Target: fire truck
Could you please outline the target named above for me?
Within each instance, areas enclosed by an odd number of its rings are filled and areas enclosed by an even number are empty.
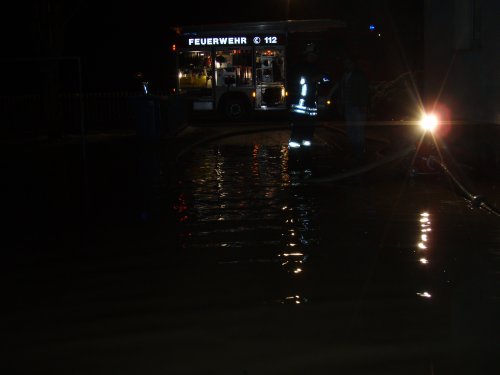
[[[301,41],[312,38],[320,38],[323,33],[345,27],[343,21],[326,19],[294,20],[263,22],[218,24],[175,27],[176,41],[173,47],[176,60],[176,92],[188,99],[192,111],[215,111],[232,120],[242,120],[254,111],[282,111],[288,108],[287,98],[288,82],[286,73],[298,56]]]

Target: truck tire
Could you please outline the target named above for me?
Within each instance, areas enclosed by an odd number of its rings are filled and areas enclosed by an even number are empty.
[[[237,121],[242,120],[247,117],[249,110],[248,105],[243,99],[235,98],[229,98],[224,102],[223,111],[225,117],[229,120]]]

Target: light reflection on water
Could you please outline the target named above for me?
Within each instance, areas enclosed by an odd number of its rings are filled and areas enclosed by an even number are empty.
[[[457,273],[449,270],[457,267],[454,261],[460,254],[454,254],[453,248],[449,249],[436,246],[434,236],[438,234],[433,232],[434,216],[430,210],[423,210],[418,215],[417,219],[419,224],[413,251],[415,255],[420,272],[420,276],[418,288],[416,295],[425,299],[435,299],[436,295],[435,291],[439,291],[439,295],[443,296],[450,293],[450,288],[453,284],[453,274]],[[456,247],[457,251],[462,249]]]
[[[428,233],[432,231],[431,224],[430,216],[429,212],[425,211],[419,214],[420,230],[420,235],[418,239],[417,248],[415,252],[419,261],[421,265],[425,266],[429,264],[430,255],[430,251],[428,246],[429,238]],[[431,298],[433,295],[426,290],[422,291],[417,291],[416,294],[423,298]]]
[[[275,272],[284,272],[292,278],[301,277],[307,270],[305,262],[319,241],[313,224],[315,213],[315,201],[301,190],[300,176],[292,176],[289,169],[288,149],[286,145],[266,146],[256,144],[250,147],[222,146],[215,145],[192,158],[193,162],[187,165],[183,176],[177,204],[175,208],[183,229],[179,235],[182,248],[195,253],[203,250],[205,255],[211,253],[214,260],[220,265],[262,264],[269,263],[280,267]],[[297,305],[306,302],[307,298],[295,291],[293,298],[288,296],[280,297],[277,302],[288,304],[291,300]]]
[[[401,180],[385,186],[379,181],[362,188],[347,185],[328,189],[311,189],[303,183],[311,171],[291,169],[287,146],[254,145],[249,146],[216,146],[196,152],[186,166],[179,183],[175,209],[181,230],[178,234],[182,249],[194,259],[202,258],[212,264],[214,275],[227,273],[249,279],[252,290],[265,294],[254,298],[286,305],[302,305],[308,301],[372,298],[406,298],[430,309],[441,308],[454,296],[452,289],[458,285],[457,269],[462,266],[455,260],[464,258],[468,248],[477,242],[466,238],[467,231],[478,230],[461,215],[463,201],[438,184],[430,187],[427,182],[410,187],[401,186]],[[399,203],[394,207],[394,191],[404,191]],[[491,249],[498,249],[499,238],[492,240]]]

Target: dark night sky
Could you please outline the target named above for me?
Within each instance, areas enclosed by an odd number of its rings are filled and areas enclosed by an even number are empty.
[[[365,27],[371,22],[379,23],[381,28],[391,28],[404,37],[412,38],[419,26],[423,0],[400,1],[390,0],[353,0],[347,1],[325,0],[254,0],[250,2],[220,1],[215,2],[193,1],[176,4],[175,8],[182,8],[185,3],[185,10],[174,9],[171,1],[145,1],[137,2],[82,0],[67,2],[60,0],[34,0],[14,6],[3,14],[6,40],[3,44],[9,57],[26,56],[45,56],[51,53],[46,46],[47,24],[43,18],[49,3],[56,15],[51,23],[66,25],[58,31],[64,36],[64,43],[55,55],[82,56],[84,81],[87,90],[128,90],[132,84],[134,72],[143,71],[151,82],[153,88],[164,89],[169,67],[171,36],[171,26],[191,24],[278,20],[285,19],[289,2],[289,19],[303,19],[324,18],[341,19],[354,26]],[[390,25],[390,19],[396,20],[396,24]]]

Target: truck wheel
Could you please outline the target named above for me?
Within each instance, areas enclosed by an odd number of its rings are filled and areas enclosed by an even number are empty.
[[[248,110],[246,103],[242,99],[231,98],[227,99],[224,105],[224,113],[226,118],[230,120],[241,120],[247,116]]]

